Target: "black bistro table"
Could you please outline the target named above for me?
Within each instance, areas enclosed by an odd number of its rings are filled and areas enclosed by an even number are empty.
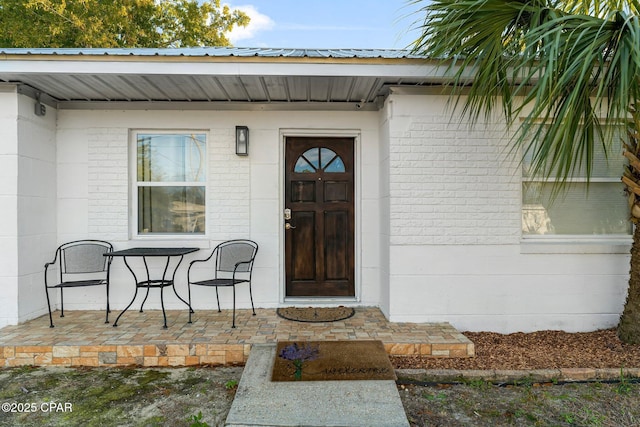
[[[135,292],[131,301],[123,311],[119,314],[112,327],[116,327],[120,318],[131,306],[134,302],[139,288],[146,288],[147,292],[140,309],[141,313],[149,294],[150,288],[159,288],[164,321],[163,329],[167,329],[167,321],[163,297],[164,288],[170,286],[179,300],[183,302],[191,312],[191,305],[186,301],[177,293],[174,283],[176,272],[184,257],[184,255],[198,251],[200,248],[186,247],[181,248],[167,247],[136,247],[107,253],[103,255],[113,257],[122,257],[126,266],[133,276],[135,283]],[[152,279],[146,258],[166,258],[166,262],[164,268],[162,278]],[[146,276],[146,280],[140,280],[128,262],[128,258],[142,258],[145,268]],[[172,266],[171,258],[177,258],[177,262]]]

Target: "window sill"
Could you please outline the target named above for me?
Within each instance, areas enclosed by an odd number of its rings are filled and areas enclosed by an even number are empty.
[[[582,236],[540,236],[522,238],[520,246],[520,253],[525,254],[628,254],[630,250],[632,242],[632,236],[610,236],[606,237]]]

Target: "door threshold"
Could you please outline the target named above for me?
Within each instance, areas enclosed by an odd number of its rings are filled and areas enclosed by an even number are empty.
[[[334,306],[337,304],[345,304],[352,305],[359,302],[356,297],[289,297],[285,297],[283,304],[290,304],[295,306],[299,305],[312,306],[316,306],[327,305]]]

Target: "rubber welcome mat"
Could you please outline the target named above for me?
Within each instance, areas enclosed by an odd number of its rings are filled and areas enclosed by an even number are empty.
[[[324,381],[347,380],[396,380],[395,372],[381,341],[310,341],[304,342],[282,341],[277,343],[272,377],[272,381]]]

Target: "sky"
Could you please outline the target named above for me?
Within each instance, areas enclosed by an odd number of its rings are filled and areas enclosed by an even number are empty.
[[[229,0],[225,2],[232,8],[241,9],[251,17],[251,22],[247,28],[234,30],[229,38],[235,47],[283,48],[331,48],[400,49],[407,48],[420,34],[414,29],[419,16],[416,12],[421,5],[412,4],[412,0]]]

